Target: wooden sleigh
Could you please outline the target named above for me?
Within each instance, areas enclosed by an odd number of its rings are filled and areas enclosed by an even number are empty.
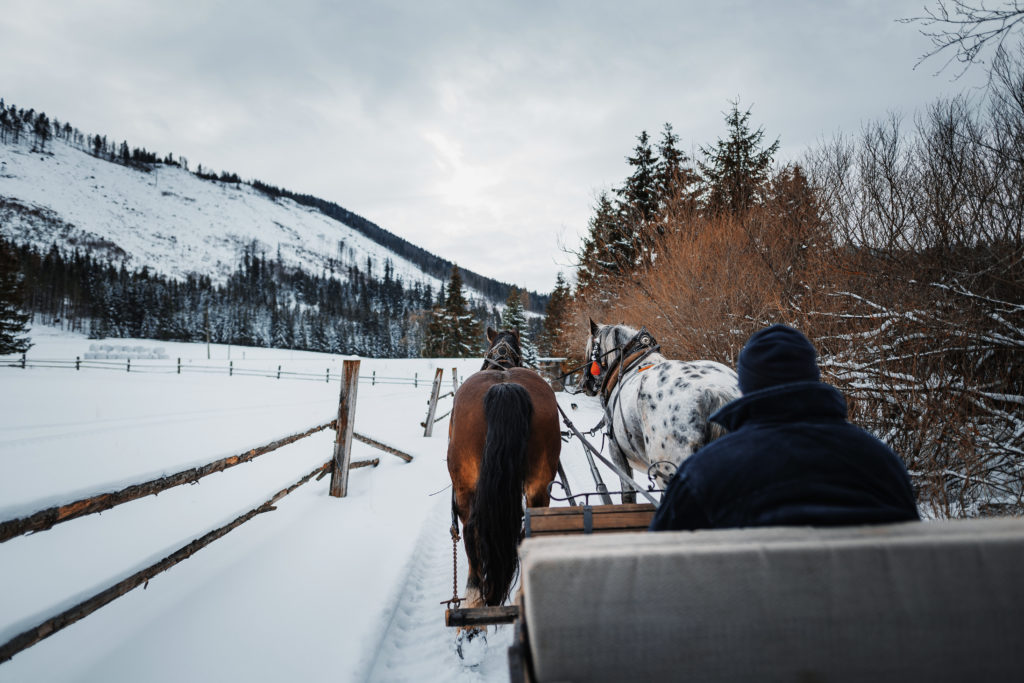
[[[567,507],[527,508],[524,517],[524,539],[562,535],[582,535],[646,531],[656,509],[652,503],[639,504],[625,504],[579,505]],[[472,608],[449,608],[445,614],[445,625],[451,627],[467,627],[514,623],[520,613],[518,603],[513,605]]]
[[[450,625],[514,624],[513,642],[508,652],[511,682],[658,680],[740,681],[788,680],[827,681],[910,681],[1017,680],[1024,669],[1024,585],[1019,576],[1024,560],[1024,518],[916,522],[850,527],[787,527],[646,533],[653,506],[611,506],[530,510],[530,535],[521,543],[521,587],[512,606],[450,611]]]

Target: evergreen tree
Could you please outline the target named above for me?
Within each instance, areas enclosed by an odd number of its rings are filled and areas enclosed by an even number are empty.
[[[622,188],[615,190],[619,198],[617,207],[619,215],[618,227],[621,234],[614,236],[613,242],[620,270],[627,271],[647,262],[656,229],[655,222],[659,209],[659,201],[656,179],[657,159],[651,147],[649,134],[642,130],[632,156],[626,158],[633,170]]]
[[[568,304],[570,300],[570,288],[562,273],[558,272],[556,279],[556,284],[550,295],[546,309],[539,342],[539,352],[546,357],[568,357],[570,351],[564,347],[562,336]]]
[[[457,265],[453,265],[443,306],[437,306],[432,311],[422,354],[425,357],[471,357],[480,353],[480,336],[479,323],[470,311],[462,290],[462,279]]]
[[[621,214],[613,204],[607,193],[602,193],[589,224],[589,232],[578,255],[577,291],[582,291],[594,286],[601,287],[608,278],[628,271],[633,261],[634,250],[633,245],[624,228]]]
[[[33,123],[33,131],[38,151],[44,151],[46,143],[52,136],[49,121],[45,113],[40,113],[35,119]]]
[[[656,183],[656,173],[657,159],[651,147],[649,135],[646,131],[641,131],[632,155],[626,159],[632,168],[631,174],[626,180],[624,186],[615,192],[620,198],[620,206],[630,220],[640,228],[647,226],[654,219],[658,209],[658,199]]]
[[[10,246],[4,241],[0,239],[0,355],[26,352],[32,345],[30,339],[27,335],[30,315],[24,311],[26,297],[23,277],[18,267],[18,263],[10,252]]]
[[[725,118],[728,134],[725,140],[720,139],[714,147],[701,147],[701,152],[705,157],[705,162],[697,162],[705,183],[705,209],[712,214],[727,212],[736,215],[742,214],[763,201],[764,194],[769,178],[773,158],[779,146],[779,139],[762,148],[764,133],[763,127],[751,132],[749,121],[751,114],[750,109],[740,113],[737,101],[731,102],[732,108]]]
[[[518,331],[520,342],[520,348],[524,365],[536,367],[538,354],[527,323],[523,301],[523,293],[513,285],[506,300],[501,322],[501,328]]]
[[[670,123],[665,123],[657,149],[658,160],[655,169],[655,187],[662,215],[667,209],[676,208],[681,204],[688,205],[693,203],[693,187],[699,179],[690,164],[690,158],[678,148],[679,138],[674,132]],[[659,229],[659,234],[663,234],[663,230]]]

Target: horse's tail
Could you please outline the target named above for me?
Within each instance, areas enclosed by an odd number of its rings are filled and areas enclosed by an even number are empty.
[[[718,391],[706,394],[707,405],[705,407],[705,415],[710,415],[734,400],[739,397],[739,394],[725,391]],[[727,430],[717,423],[707,420],[704,434],[704,445],[705,445],[726,434]]]
[[[465,528],[466,547],[476,554],[475,565],[478,570],[481,594],[486,605],[500,605],[507,599],[518,568],[518,549],[523,513],[523,492],[527,451],[533,408],[529,393],[521,385],[502,382],[491,387],[483,397],[487,429],[484,451],[474,499]]]

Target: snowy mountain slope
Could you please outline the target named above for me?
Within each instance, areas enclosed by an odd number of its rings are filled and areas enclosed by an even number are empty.
[[[414,282],[429,283],[436,291],[441,281],[343,223],[286,198],[273,199],[248,185],[203,180],[179,167],[159,164],[148,172],[101,160],[60,140],[52,140],[45,153],[32,152],[28,144],[0,144],[0,227],[7,238],[45,248],[57,241],[61,246],[90,248],[103,257],[126,261],[130,269],[148,266],[150,270],[179,279],[192,272],[207,275],[221,283],[240,262],[244,248],[252,245],[272,259],[279,252],[285,264],[300,265],[308,272],[319,273],[355,263],[364,268],[369,257],[379,278],[388,259],[393,263],[394,275],[410,286]]]

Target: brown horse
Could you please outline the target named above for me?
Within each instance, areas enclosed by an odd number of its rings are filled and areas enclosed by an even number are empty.
[[[535,371],[520,367],[502,368],[495,363],[491,369],[482,370],[465,379],[455,395],[449,433],[447,463],[453,486],[453,512],[463,524],[464,544],[469,564],[465,596],[466,608],[500,605],[507,599],[518,569],[518,544],[521,538],[524,496],[527,507],[545,507],[549,505],[548,486],[557,473],[561,444],[557,404],[552,388]],[[460,630],[457,644],[460,657],[467,642],[484,634],[481,629]],[[489,335],[493,344],[499,335]]]

